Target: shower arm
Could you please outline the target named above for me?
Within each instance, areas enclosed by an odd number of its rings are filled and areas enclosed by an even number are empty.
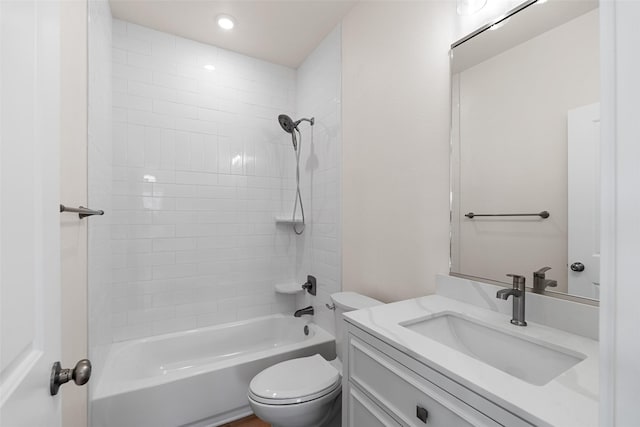
[[[315,118],[313,117],[311,118],[303,118],[299,119],[296,123],[296,126],[300,123],[304,121],[309,122],[311,126],[313,126],[315,122]]]

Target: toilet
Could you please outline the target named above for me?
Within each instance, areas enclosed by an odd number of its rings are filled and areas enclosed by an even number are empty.
[[[342,313],[383,304],[379,301],[353,292],[341,292],[330,295],[335,308],[334,314],[336,333],[336,359],[328,361],[318,354],[312,356],[293,359],[279,363],[264,370],[255,376],[250,383],[248,397],[250,405],[257,416],[275,427],[339,427],[341,423],[341,415],[342,343],[344,339],[344,330]]]

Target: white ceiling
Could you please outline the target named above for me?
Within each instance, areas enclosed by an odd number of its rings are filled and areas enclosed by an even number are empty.
[[[229,0],[225,1],[203,0],[110,0],[113,17],[201,42],[210,44],[290,67],[297,68],[326,35],[335,27],[354,5],[356,1],[302,0],[274,1],[264,0]],[[228,32],[217,27],[216,17],[221,14],[227,14],[235,17],[236,27]]]

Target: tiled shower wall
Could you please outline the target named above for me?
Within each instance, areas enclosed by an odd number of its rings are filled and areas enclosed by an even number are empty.
[[[202,44],[114,19],[113,25],[113,223],[111,244],[113,248],[112,295],[110,307],[113,340],[117,341],[210,325],[280,312],[292,312],[296,306],[294,296],[274,294],[274,283],[292,281],[296,273],[296,238],[290,228],[275,224],[275,216],[291,213],[294,190],[294,165],[290,137],[282,131],[277,122],[278,113],[295,114],[296,71],[208,45]],[[212,71],[203,68],[210,65],[216,68]]]
[[[90,24],[88,28],[88,59],[89,63],[88,98],[89,117],[88,124],[88,205],[92,208],[105,210],[105,215],[88,219],[88,236],[89,318],[89,336],[90,356],[95,369],[100,372],[107,347],[113,342],[110,318],[112,261],[111,236],[112,206],[112,136],[111,107],[112,103],[111,80],[111,25],[112,19],[108,0],[92,0],[87,3]],[[92,382],[89,386],[94,387],[97,382]]]
[[[299,306],[313,303],[315,311],[315,321],[325,329],[334,333],[333,312],[327,309],[325,304],[330,303],[330,294],[341,290],[340,188],[341,130],[341,29],[339,25],[323,40],[298,69],[296,92],[297,116],[302,117],[315,116],[316,120],[312,130],[305,124],[300,126],[303,135],[301,173],[302,194],[307,216],[307,226],[305,232],[300,238],[298,250],[302,261],[298,265],[298,277],[303,280],[308,273],[316,277],[319,291],[314,299],[307,295],[299,297]]]

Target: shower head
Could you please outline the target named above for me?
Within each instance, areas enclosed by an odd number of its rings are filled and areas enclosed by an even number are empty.
[[[294,122],[288,115],[282,114],[278,116],[278,120],[280,125],[286,133],[291,133],[291,135],[296,128],[299,122]]]
[[[278,116],[278,121],[283,130],[288,133],[292,135],[292,141],[294,149],[297,151],[297,141],[295,131],[299,132],[297,127],[300,122],[305,121],[309,122],[313,127],[315,120],[313,117],[309,119],[307,118],[303,118],[299,120],[294,122],[288,115],[282,114]]]
[[[303,121],[307,121],[313,126],[315,122],[315,117],[309,118],[303,118],[294,122],[288,115],[282,114],[278,116],[279,123],[285,132],[289,133],[293,133],[294,130],[297,130],[297,126]]]
[[[284,131],[291,134],[293,146],[295,151],[297,151],[297,142],[295,132],[294,132],[297,128],[298,122],[294,122],[288,115],[282,114],[278,116],[278,120],[280,125]]]

